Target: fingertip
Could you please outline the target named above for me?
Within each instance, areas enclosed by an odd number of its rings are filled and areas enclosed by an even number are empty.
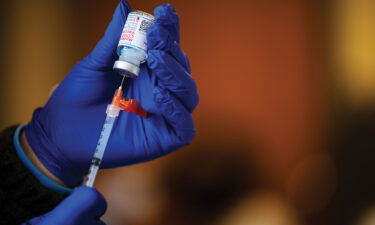
[[[85,186],[81,186],[77,187],[73,190],[72,195],[76,195],[80,197],[82,199],[80,200],[87,201],[85,200],[90,201],[92,199],[96,199],[101,196],[100,195],[95,188],[93,188]]]
[[[87,210],[90,211],[94,210],[94,214],[96,215],[100,215],[104,214],[107,208],[107,203],[102,194],[97,191],[97,189],[85,186],[82,186],[75,188],[72,194],[77,195],[77,198],[80,198],[80,201],[84,202],[87,206]]]
[[[114,12],[112,21],[116,20],[115,21],[119,22],[119,24],[123,26],[125,23],[126,18],[129,13],[131,12],[131,8],[127,1],[123,0],[117,5],[115,12]],[[122,30],[122,27],[121,28]]]
[[[88,57],[85,58],[83,62],[86,63],[87,67],[93,70],[111,70],[114,62],[118,56],[116,52],[117,47],[127,16],[131,11],[130,5],[125,1],[121,1],[117,6],[113,14],[112,19],[107,28],[102,39],[98,43]]]
[[[121,11],[123,16],[125,16],[132,11],[130,4],[126,1],[124,0],[122,0],[119,5],[121,6]]]
[[[174,8],[171,4],[164,4],[159,6],[154,9],[154,14],[156,21],[168,19],[172,18],[177,17],[177,15]]]
[[[195,110],[199,103],[200,99],[200,97],[197,91],[196,91],[193,96],[193,103],[189,111],[191,113]]]
[[[181,145],[184,146],[188,145],[192,142],[195,137],[195,135],[196,131],[194,127],[193,121],[191,118],[191,122],[189,121],[191,124],[189,129],[184,129],[186,130],[182,131],[183,135],[180,136]]]

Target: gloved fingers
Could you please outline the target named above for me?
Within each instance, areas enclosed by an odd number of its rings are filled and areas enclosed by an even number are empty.
[[[187,57],[180,47],[178,42],[173,38],[171,32],[166,29],[162,24],[154,23],[147,31],[147,40],[148,50],[162,50],[169,53],[170,54],[184,67],[186,71],[190,73],[190,65],[189,61]]]
[[[63,212],[66,214],[70,214],[73,212],[82,216],[86,216],[99,217],[104,214],[107,208],[107,203],[103,197],[96,189],[84,186],[76,187],[73,192],[56,207],[53,211],[57,213]]]
[[[93,50],[88,57],[83,60],[85,66],[92,70],[108,71],[112,71],[113,64],[117,57],[117,47],[128,13],[132,12],[129,5],[126,1],[122,0],[118,5],[113,15],[113,17],[105,32],[104,36],[102,38],[97,44]]]
[[[180,30],[179,24],[179,20],[178,16],[173,7],[171,4],[164,4],[159,6],[154,9],[154,15],[155,19],[154,24],[164,27],[170,34],[171,37],[173,41],[180,42],[180,37],[179,28]]]
[[[84,212],[88,214],[88,215],[92,215],[98,217],[102,216],[105,212],[107,208],[107,204],[106,201],[102,195],[94,188],[84,186],[83,186],[76,188],[79,189],[79,193],[76,194],[80,196],[79,197],[81,202],[85,202],[86,207],[84,208]]]
[[[57,206],[51,211],[41,216],[28,221],[28,224],[48,225],[53,224],[82,224],[81,221],[86,221],[84,224],[87,224],[87,221],[92,221],[90,224],[104,225],[105,223],[99,220],[100,216],[102,216],[106,209],[106,202],[99,192],[96,191],[96,189],[84,186],[80,186],[82,187],[75,188],[73,192]]]
[[[159,50],[150,50],[149,52],[148,65],[151,70],[153,75],[158,79],[157,85],[163,88],[167,89],[177,97],[190,113],[193,111],[198,103],[199,99],[196,85],[193,79],[187,71],[172,57],[167,53],[163,51]]]
[[[173,96],[169,92],[169,91],[160,87],[155,87],[154,92],[154,97],[156,105],[158,109],[161,114],[166,120],[170,126],[178,141],[178,145],[181,146],[189,144],[193,138],[195,134],[194,123],[191,115],[181,103]]]

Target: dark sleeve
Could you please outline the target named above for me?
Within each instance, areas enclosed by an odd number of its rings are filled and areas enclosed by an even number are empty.
[[[22,161],[18,157],[13,144],[13,135],[17,126],[13,126],[4,130],[0,134],[0,224],[7,225],[20,224],[34,217],[39,216],[53,209],[65,196],[44,187],[24,165]]]

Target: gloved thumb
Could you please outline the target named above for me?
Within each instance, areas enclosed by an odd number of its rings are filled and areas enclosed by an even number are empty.
[[[49,216],[53,216],[55,220],[58,220],[57,217],[61,217],[61,221],[67,220],[70,221],[76,221],[85,218],[98,218],[104,214],[107,208],[107,204],[105,200],[101,194],[95,189],[84,186],[79,187],[74,189],[72,193],[51,212]]]
[[[112,70],[113,65],[114,61],[118,58],[116,50],[126,19],[128,15],[131,11],[130,5],[126,1],[122,0],[118,5],[114,13],[111,21],[107,28],[103,37],[97,44],[93,50],[83,61],[86,67],[91,70],[104,71],[108,70],[108,71]]]
[[[93,188],[91,188],[84,186],[80,186],[82,187],[75,188],[73,192],[57,206],[51,211],[41,216],[32,219],[23,224],[32,225],[90,225],[104,225],[106,224],[102,221],[98,219],[105,213],[107,205],[105,200],[101,194]]]

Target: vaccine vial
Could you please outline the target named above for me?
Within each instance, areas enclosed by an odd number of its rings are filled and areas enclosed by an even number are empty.
[[[132,11],[128,16],[118,45],[117,52],[119,59],[115,61],[113,69],[120,74],[124,76],[130,77],[134,77],[138,76],[140,69],[140,64],[145,62],[147,59],[147,30],[154,22],[154,16],[145,12],[139,11]]]

